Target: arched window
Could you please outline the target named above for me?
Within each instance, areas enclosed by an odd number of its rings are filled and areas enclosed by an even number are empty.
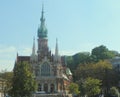
[[[41,76],[50,76],[50,65],[49,64],[45,62],[46,63],[42,64],[41,69]]]

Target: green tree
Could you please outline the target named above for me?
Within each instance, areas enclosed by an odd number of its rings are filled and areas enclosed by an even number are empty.
[[[4,80],[5,84],[4,91],[4,96],[7,92],[8,95],[11,88],[12,88],[12,84],[13,72],[9,72],[5,70],[6,71],[2,71],[0,75],[0,77]]]
[[[113,68],[111,63],[109,61],[105,60],[104,61],[100,61],[96,63],[92,63],[88,64],[79,65],[75,72],[75,77],[76,81],[79,81],[84,80],[88,77],[90,77],[98,79],[102,81],[102,85],[101,88],[103,88],[107,90],[106,92],[106,94],[108,90],[109,92],[109,88],[113,86],[117,86],[119,81],[118,73],[117,75],[116,72]],[[115,80],[110,80],[113,79]]]
[[[72,72],[73,74],[79,64],[89,63],[91,59],[90,57],[90,53],[88,52],[82,52],[78,53],[72,56],[66,56],[66,61],[69,68],[70,68]]]
[[[74,83],[71,83],[68,88],[69,89],[69,93],[73,93],[71,94],[76,95],[80,93],[78,84]]]
[[[100,93],[101,89],[100,90],[101,82],[99,79],[95,79],[90,77],[88,77],[85,81],[83,85],[84,88],[86,93],[88,96],[88,97],[92,97],[95,96],[95,95]]]
[[[76,79],[79,80],[81,79],[79,78],[83,78],[84,79],[88,77],[92,77],[97,78],[102,80],[103,79],[105,78],[102,78],[106,76],[106,69],[108,71],[112,70],[112,64],[110,62],[106,61],[100,61],[96,63],[83,64],[83,65],[80,64],[76,70],[75,75]]]
[[[27,63],[29,62],[22,62],[15,64],[13,75],[13,80],[11,92],[11,96],[14,97],[31,97],[31,96],[34,90],[35,92],[36,88],[36,82],[32,73],[31,70],[30,64]]]
[[[73,57],[71,56],[66,56],[65,55],[66,59],[65,61],[68,63],[66,63],[71,70],[76,70],[75,69],[75,67],[73,61]],[[73,72],[74,71],[72,71],[72,72]]]
[[[115,54],[111,51],[107,50],[109,49],[105,47],[107,46],[102,45],[98,47],[96,47],[93,49],[92,50],[92,56],[96,56],[97,61],[102,60],[109,59],[115,56]]]
[[[110,94],[115,96],[120,97],[120,95],[119,91],[116,87],[112,87],[111,89],[110,87]]]
[[[90,61],[90,53],[88,52],[82,52],[78,53],[73,56],[74,64],[78,65],[79,64],[89,63]]]

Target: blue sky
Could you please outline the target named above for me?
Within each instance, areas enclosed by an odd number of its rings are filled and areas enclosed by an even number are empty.
[[[48,35],[49,43],[48,41],[49,46],[53,53],[54,53],[55,43],[56,38],[58,38],[59,48],[61,56],[62,55],[67,54],[65,55],[70,55],[74,54],[78,52],[89,51],[90,53],[92,49],[97,46],[101,45],[105,45],[108,49],[113,50],[120,52],[120,43],[119,45],[120,39],[120,0],[0,0],[0,54],[0,71],[5,69],[9,71],[11,71],[13,68],[16,57],[16,55],[17,51],[19,55],[30,55],[33,42],[33,37],[35,37],[36,39],[36,45],[37,47],[37,30],[40,23],[41,11],[42,6],[42,2],[44,2],[44,8],[46,21],[46,25],[48,30]]]

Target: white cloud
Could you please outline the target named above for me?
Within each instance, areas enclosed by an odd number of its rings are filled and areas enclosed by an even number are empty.
[[[19,49],[18,53],[21,55],[26,56],[30,56],[31,52],[32,54],[32,49],[27,47]]]
[[[60,56],[65,55],[73,55],[78,52],[80,51],[75,50],[77,51],[71,50],[59,50],[59,55],[62,55]],[[55,53],[55,49],[52,49],[51,51],[54,55]]]
[[[17,48],[13,46],[4,46],[0,45],[0,71],[3,70],[7,69],[5,70],[10,71],[12,71],[14,66],[14,63],[16,58],[17,52],[21,55],[24,56],[29,56],[31,54],[32,50],[31,48],[27,47],[23,47]]]
[[[17,51],[16,50],[16,48],[12,46],[8,46],[10,47],[0,47],[0,54],[3,53],[9,53]]]
[[[75,53],[75,51],[69,50],[65,51],[60,51],[60,55],[74,55]]]
[[[15,60],[0,60],[0,72],[3,70],[12,71],[13,69]]]
[[[0,71],[3,70],[7,69],[5,70],[9,71],[12,71],[14,64],[17,50],[16,49],[14,46],[0,46]]]

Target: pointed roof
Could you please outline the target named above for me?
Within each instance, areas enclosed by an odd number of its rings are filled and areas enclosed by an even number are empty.
[[[37,61],[37,58],[35,46],[35,38],[34,36],[33,41],[32,53],[30,57],[31,61]]]
[[[56,44],[55,51],[55,55],[58,56],[58,41],[56,37]]]
[[[32,55],[35,55],[35,36],[33,39],[33,44],[32,51]]]
[[[60,62],[61,60],[61,58],[59,54],[58,45],[58,41],[56,37],[56,43],[55,52],[54,61],[56,62]]]
[[[38,37],[41,38],[47,38],[47,29],[45,25],[44,10],[43,4],[42,6],[41,19],[40,17],[41,24],[39,28],[38,29]]]

